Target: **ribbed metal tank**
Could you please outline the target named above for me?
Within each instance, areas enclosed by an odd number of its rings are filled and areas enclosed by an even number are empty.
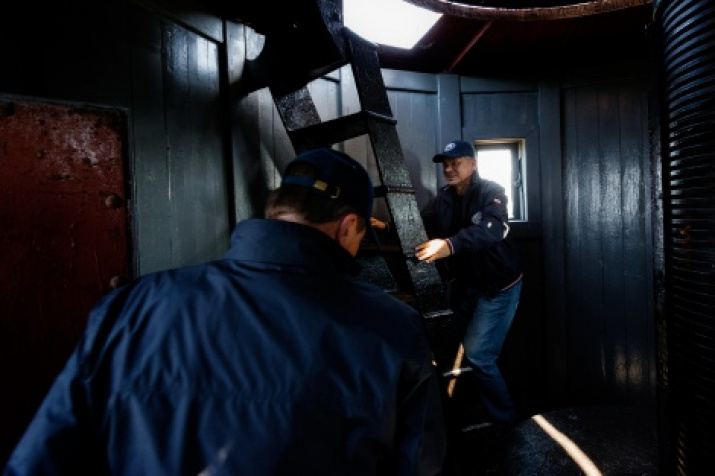
[[[674,473],[681,475],[715,475],[715,171],[715,0],[663,0],[654,2],[655,21],[661,34],[661,112],[665,272],[668,354],[668,434],[664,440],[668,442]]]

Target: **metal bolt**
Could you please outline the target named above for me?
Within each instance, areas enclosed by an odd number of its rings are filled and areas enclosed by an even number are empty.
[[[123,202],[121,198],[115,194],[110,194],[105,198],[104,202],[106,207],[109,208],[117,208],[121,206]]]
[[[128,281],[125,277],[117,275],[118,276],[113,276],[110,280],[110,285],[112,289],[116,289],[126,284]]]

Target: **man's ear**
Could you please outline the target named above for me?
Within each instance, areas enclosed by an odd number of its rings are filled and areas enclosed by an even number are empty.
[[[342,217],[338,220],[338,224],[336,232],[336,238],[339,242],[341,236],[348,236],[353,228],[357,226],[357,215],[353,213],[348,213]]]
[[[359,219],[356,213],[348,213],[339,219],[335,239],[339,244],[354,256],[358,251],[362,236],[358,230],[359,226]]]

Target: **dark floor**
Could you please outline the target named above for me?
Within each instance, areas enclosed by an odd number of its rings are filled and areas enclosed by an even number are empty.
[[[653,476],[658,475],[657,433],[654,415],[642,409],[627,407],[592,406],[572,408],[552,411],[526,419],[504,433],[499,433],[492,427],[481,427],[476,425],[466,431],[451,429],[451,464],[448,470],[448,476],[466,476],[503,475],[507,476],[540,475],[550,476],[583,475]]]

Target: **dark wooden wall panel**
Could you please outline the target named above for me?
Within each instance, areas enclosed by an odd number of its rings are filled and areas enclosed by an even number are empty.
[[[656,221],[653,203],[655,178],[651,174],[651,156],[649,123],[650,119],[648,90],[641,84],[627,84],[621,88],[619,99],[620,116],[630,118],[620,123],[621,153],[626,159],[622,172],[622,186],[627,192],[628,200],[624,200],[623,212],[624,216],[623,246],[625,287],[625,315],[629,317],[625,332],[626,336],[640,336],[640,345],[627,345],[625,353],[627,368],[626,375],[629,390],[628,401],[654,403],[657,382],[655,304],[655,238],[654,227],[660,227],[662,222]]]
[[[263,215],[263,209],[269,190],[275,187],[279,178],[278,172],[293,155],[293,150],[269,92],[265,88],[245,94],[242,87],[247,62],[256,58],[261,52],[264,42],[263,37],[247,26],[227,21],[225,51],[226,59],[228,120],[229,124],[228,140],[230,151],[232,174],[232,222]]]
[[[619,93],[618,88],[612,91],[607,91],[602,95],[607,99],[599,101],[598,133],[612,139],[607,141],[599,141],[599,157],[601,162],[602,174],[600,195],[604,197],[601,209],[601,232],[603,236],[601,246],[603,256],[608,258],[603,263],[603,304],[600,308],[604,321],[605,333],[603,359],[606,370],[605,387],[609,398],[616,402],[625,402],[627,371],[626,355],[627,343],[626,326],[621,326],[619,320],[625,317],[624,308],[626,299],[624,244],[623,236],[625,227],[623,207],[630,203],[629,190],[621,186],[622,169],[629,159],[621,156],[620,145],[620,128]],[[608,312],[609,302],[617,312]],[[612,159],[619,156],[619,160]],[[639,163],[636,156],[635,161]]]
[[[288,162],[294,155],[294,151],[269,91],[266,87],[247,94],[240,93],[242,75],[245,62],[256,58],[262,50],[264,43],[263,37],[248,27],[228,22],[227,26],[228,36],[227,48],[231,114],[230,125],[232,145],[232,155],[235,220],[262,216],[265,202],[269,191],[280,183],[280,173]]]
[[[550,406],[557,408],[568,404],[568,397],[566,389],[568,360],[565,345],[567,338],[565,302],[565,268],[563,264],[565,236],[562,161],[562,111],[560,83],[552,77],[543,80],[539,87],[540,152],[542,173],[538,184],[544,206],[542,218],[543,244],[541,252],[543,256],[542,275],[549,285],[543,286],[542,300],[544,304],[543,311],[545,316],[543,329],[546,365],[544,371]]]
[[[620,152],[624,160],[621,175],[625,198],[623,202],[623,253],[624,297],[625,301],[624,315],[628,317],[625,332],[627,345],[625,349],[626,379],[628,386],[627,401],[654,403],[657,366],[655,360],[656,348],[654,282],[654,256],[652,191],[654,179],[651,175],[649,138],[648,90],[639,83],[621,85],[619,92],[619,114],[629,119],[620,123]],[[632,336],[638,336],[634,346],[630,341]]]
[[[568,390],[572,400],[581,403],[653,403],[654,347],[651,243],[648,229],[649,195],[647,132],[647,100],[641,83],[622,82],[588,85],[566,89],[563,94],[564,126],[563,144],[564,164],[566,303]]]
[[[567,93],[565,98],[566,110],[564,121],[567,126],[564,141],[566,221],[566,296],[568,323],[568,342],[569,382],[571,394],[582,393],[589,396],[593,402],[599,402],[603,395],[603,377],[600,348],[602,340],[603,316],[601,308],[602,275],[599,262],[600,256],[600,240],[598,216],[598,205],[600,201],[600,170],[598,156],[596,94],[592,93],[571,98]]]
[[[135,168],[134,185],[136,190],[135,235],[137,242],[137,273],[142,274],[167,268],[192,264],[220,257],[227,248],[231,223],[231,209],[228,205],[229,178],[224,143],[223,103],[221,97],[219,45],[212,39],[179,25],[172,20],[139,5],[133,5],[130,22],[133,32],[131,54],[135,72],[133,76],[133,111]]]
[[[219,69],[218,44],[175,25],[167,25],[164,30],[167,55],[164,71],[166,105],[165,120],[167,127],[166,161],[170,165],[168,199],[171,204],[170,216],[171,230],[171,267],[193,264],[220,257],[228,246],[229,219],[226,212],[228,197],[226,192],[227,178],[224,161],[223,138]]]
[[[131,41],[131,55],[133,102],[133,123],[134,177],[133,181],[135,192],[134,214],[136,222],[134,238],[138,252],[136,259],[137,275],[168,267],[171,262],[171,247],[166,245],[167,237],[171,236],[167,195],[169,188],[169,165],[166,159],[166,124],[164,118],[165,109],[161,21],[160,17],[138,6],[133,6],[130,15],[130,23],[134,32]],[[151,222],[151,231],[143,227],[142,222]]]
[[[531,92],[464,94],[462,99],[463,103],[463,128],[476,127],[494,134],[498,131],[505,133],[517,130],[528,131],[537,127],[538,123],[536,111],[536,93]]]
[[[437,143],[437,118],[435,114],[437,99],[437,94],[394,90],[389,92],[389,98],[394,117],[397,119],[397,129],[412,184],[415,189],[415,197],[419,208],[424,207],[430,199],[436,195],[438,169],[431,160],[435,153],[440,147]]]

